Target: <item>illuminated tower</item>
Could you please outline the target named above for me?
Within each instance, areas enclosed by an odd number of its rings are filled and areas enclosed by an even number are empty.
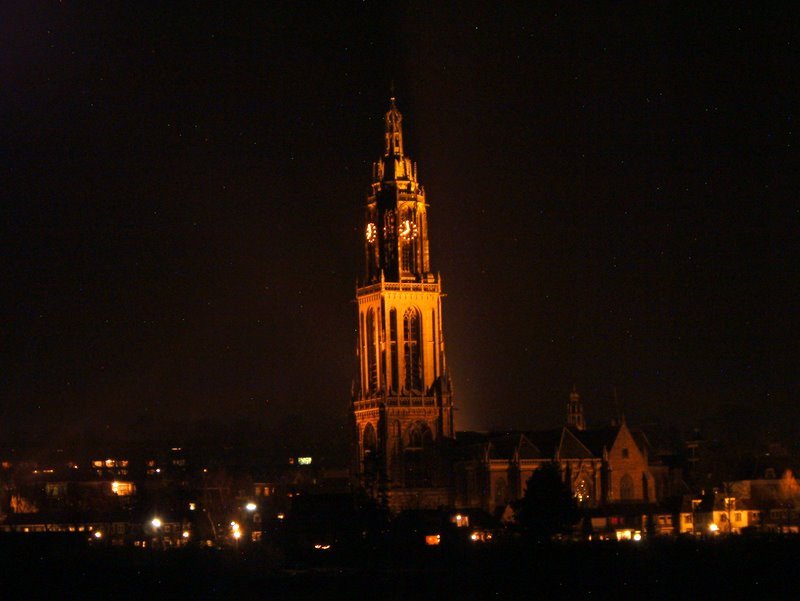
[[[442,323],[442,295],[440,278],[430,270],[426,193],[418,181],[416,166],[403,151],[402,117],[393,98],[385,119],[385,147],[383,156],[373,164],[373,180],[364,210],[363,237],[365,260],[364,278],[357,289],[359,374],[354,389],[352,406],[357,438],[356,472],[360,483],[376,496],[384,497],[393,508],[446,503],[441,497],[445,483],[441,459],[446,442],[454,437],[452,392],[446,369]]]

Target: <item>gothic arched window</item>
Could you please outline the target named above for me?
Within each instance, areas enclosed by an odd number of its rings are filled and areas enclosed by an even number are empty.
[[[417,227],[415,217],[412,211],[407,210],[403,212],[399,222],[401,230],[400,268],[402,273],[414,273],[416,270],[416,247],[415,240],[417,236]]]
[[[634,497],[634,490],[633,479],[628,473],[622,476],[620,483],[620,500],[632,500]]]
[[[593,486],[589,479],[582,477],[576,482],[574,489],[574,496],[578,505],[582,507],[588,506],[592,503],[593,497]]]
[[[495,482],[494,507],[505,507],[509,501],[508,494],[509,490],[508,483],[505,478],[500,478]]]
[[[423,422],[417,422],[409,427],[406,432],[403,456],[405,482],[407,486],[424,487],[432,485],[433,460],[433,435],[428,425]]]
[[[367,423],[364,427],[362,435],[363,466],[363,470],[366,480],[373,481],[377,474],[378,470],[377,435],[374,427],[371,423]]]
[[[377,361],[375,314],[374,309],[370,308],[367,313],[366,324],[367,340],[366,338],[368,367],[368,384],[370,392],[376,392],[378,385]]]
[[[401,272],[414,272],[413,258],[414,256],[413,249],[413,244],[411,240],[402,240],[401,261]]]
[[[371,423],[367,423],[364,428],[362,438],[362,445],[365,455],[369,453],[374,453],[377,449],[377,437],[375,429]]]
[[[422,389],[421,338],[421,322],[419,313],[415,308],[410,308],[405,311],[403,322],[404,352],[405,368],[404,381],[406,389],[410,391],[418,391]]]
[[[396,309],[392,308],[389,313],[389,321],[391,369],[391,384],[390,388],[395,391],[399,391],[399,374],[398,343],[397,336],[398,332],[397,319],[397,313]]]

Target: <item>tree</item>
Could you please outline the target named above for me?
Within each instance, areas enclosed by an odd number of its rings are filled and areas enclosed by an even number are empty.
[[[515,505],[516,519],[523,532],[539,540],[546,540],[554,535],[571,532],[579,517],[576,502],[567,485],[562,481],[558,463],[551,462],[534,471],[527,483],[524,495]]]

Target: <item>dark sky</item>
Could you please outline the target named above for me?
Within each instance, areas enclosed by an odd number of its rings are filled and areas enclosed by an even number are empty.
[[[355,280],[361,272],[360,211],[370,179],[370,165],[382,151],[382,121],[392,81],[405,119],[406,143],[429,194],[432,264],[444,277],[447,352],[459,408],[457,428],[548,427],[560,424],[572,383],[581,390],[590,424],[614,414],[613,389],[630,421],[689,425],[715,423],[736,431],[756,427],[773,434],[798,432],[798,217],[796,127],[798,92],[797,14],[776,8],[711,8],[655,3],[646,8],[593,4],[575,9],[429,2],[257,3],[248,8],[171,3],[79,3],[65,2],[8,3],[0,16],[3,281],[0,433],[73,434],[93,429],[122,432],[131,423],[203,419],[298,425],[313,436],[343,437],[355,360]]]

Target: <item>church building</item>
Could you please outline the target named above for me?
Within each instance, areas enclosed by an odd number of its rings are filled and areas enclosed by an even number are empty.
[[[364,272],[355,291],[358,312],[357,371],[352,393],[351,410],[354,442],[353,471],[357,485],[392,510],[446,507],[480,508],[494,514],[523,496],[530,475],[545,464],[554,462],[579,505],[588,509],[617,504],[655,502],[658,491],[648,463],[648,444],[643,434],[630,430],[623,420],[605,428],[587,429],[579,394],[574,388],[568,399],[566,426],[555,430],[535,432],[464,432],[455,437],[452,388],[447,370],[442,319],[442,292],[440,276],[432,270],[427,213],[429,205],[414,162],[404,152],[402,117],[392,98],[385,116],[384,153],[373,165],[371,186],[363,208],[362,236]]]
[[[358,371],[352,399],[352,412],[356,441],[355,473],[359,485],[394,510],[445,505],[451,502],[449,480],[443,459],[445,449],[454,438],[453,398],[446,366],[442,316],[441,278],[431,268],[426,192],[417,177],[417,166],[404,151],[401,115],[393,97],[385,117],[384,154],[373,164],[372,183],[363,211],[364,272],[356,291],[358,314]]]

